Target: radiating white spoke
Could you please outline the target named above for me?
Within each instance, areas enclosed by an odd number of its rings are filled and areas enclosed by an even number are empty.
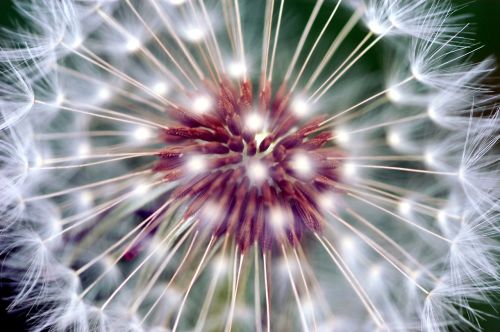
[[[161,301],[170,287],[173,282],[175,281],[177,276],[190,256],[192,251],[193,247],[198,235],[198,230],[194,235],[182,259],[177,266],[175,272],[169,280],[167,284],[163,289],[161,293],[154,302],[149,309],[144,315],[141,321],[141,324],[145,324],[144,323],[152,313]],[[132,312],[136,312],[146,295],[145,293],[143,296],[137,299],[131,307]],[[150,282],[151,287],[154,286],[155,282],[154,280],[158,278],[155,275]],[[159,270],[158,276],[161,274],[161,270]],[[169,257],[175,253],[176,252],[169,254]],[[193,228],[191,226],[189,233]],[[188,232],[183,238],[188,234]]]
[[[353,210],[347,207],[346,211],[355,218],[366,226],[381,238],[387,242],[392,246],[406,258],[421,269],[425,273],[431,277],[435,282],[438,282],[438,277],[433,274],[430,270],[423,265],[414,257],[409,253],[400,245],[393,239],[380,229],[371,223],[369,221]]]
[[[352,193],[348,193],[347,195],[355,198],[384,212],[391,215],[397,219],[402,221],[426,233],[442,240],[448,243],[452,243],[452,241],[436,233],[413,222],[408,219],[401,216],[372,202]]]
[[[301,261],[296,249],[294,247],[292,251],[293,251],[301,277],[306,292],[307,298],[311,307],[311,312],[313,327],[313,331],[317,331],[317,326],[315,314],[314,309],[314,303],[312,299],[308,284]]]
[[[271,332],[271,307],[270,296],[271,296],[269,284],[269,277],[266,257],[266,253],[261,254],[263,258],[264,280],[265,290],[266,312],[266,328],[267,332]]]
[[[123,281],[108,298],[102,305],[100,309],[104,311],[112,300],[120,291],[130,279],[134,277],[137,272],[142,269],[147,262],[161,249],[165,249],[164,245],[174,234],[176,229],[175,228],[167,234],[160,242],[156,244],[153,250],[144,258],[142,260],[138,266],[130,272],[129,272],[127,276]]]
[[[64,195],[78,191],[95,187],[119,181],[125,180],[130,178],[148,174],[151,174],[152,170],[143,170],[145,171],[140,171],[126,174],[121,176],[100,181],[75,187],[70,188],[56,192],[42,195],[30,197],[23,199],[24,202],[29,202],[59,196]]]
[[[245,51],[243,35],[241,21],[239,5],[239,1],[238,0],[234,0],[235,12],[236,19],[237,25],[237,30],[239,49],[239,55],[241,63],[241,65],[246,66]],[[244,70],[243,75],[243,80],[247,82],[247,72],[248,71]]]
[[[231,296],[230,308],[224,331],[227,332],[231,332],[233,321],[236,302],[237,298],[238,290],[240,279],[241,271],[244,258],[244,254],[242,252],[239,256],[239,264],[237,264],[238,260],[237,258],[237,254],[235,254],[235,267],[238,266],[236,270],[235,269],[236,274],[234,277],[233,281],[232,298]]]
[[[261,315],[262,309],[261,300],[260,277],[260,270],[259,265],[260,265],[258,253],[259,249],[257,245],[254,245],[254,264],[255,268],[254,273],[254,300],[255,322],[255,332],[262,332]]]
[[[269,73],[268,77],[268,81],[271,82],[273,77],[273,73],[275,60],[275,56],[279,37],[279,35],[283,13],[283,9],[285,0],[281,0],[280,4],[278,17],[274,39],[271,57]]]
[[[266,0],[266,7],[264,28],[263,35],[262,55],[261,64],[261,73],[263,80],[267,80],[267,73],[269,53],[271,38],[272,25],[274,8],[274,0]]]
[[[329,17],[327,21],[324,25],[320,33],[316,39],[313,45],[310,49],[306,58],[301,68],[300,69],[294,82],[291,86],[289,92],[292,93],[295,89],[300,80],[305,69],[311,58],[323,35],[327,29],[332,20],[336,13],[340,5],[342,0],[338,0],[337,3]]]
[[[424,169],[406,168],[402,167],[398,167],[379,165],[378,165],[356,164],[356,167],[363,168],[379,169],[383,170],[396,171],[408,172],[419,173],[435,175],[440,175],[457,176],[459,172],[447,172],[435,171]]]
[[[328,92],[335,83],[353,66],[370,50],[381,40],[385,37],[385,35],[392,29],[388,29],[387,31],[380,35],[371,43],[357,56],[339,73],[335,77],[334,74],[330,76],[329,80],[331,79],[330,83],[324,88],[322,92],[318,94],[318,95],[313,101],[314,104],[324,95]],[[342,65],[338,68],[342,68]]]
[[[315,69],[313,73],[307,82],[304,88],[305,91],[308,91],[316,81],[319,76],[322,72],[325,67],[330,60],[351,31],[360,19],[364,10],[363,5],[353,13],[353,14],[349,20],[343,27],[327,51],[322,60],[319,64]]]
[[[188,81],[194,89],[197,89],[197,86],[178,61],[157,35],[145,21],[137,10],[132,4],[129,0],[125,0],[127,4],[131,10],[141,22],[151,35],[153,38],[168,57],[172,61],[176,67]]]
[[[107,274],[111,271],[111,270],[134,245],[140,240],[144,233],[154,225],[153,223],[157,218],[171,203],[171,201],[167,201],[151,215],[143,221],[140,225],[144,225],[146,227],[136,227],[125,236],[117,242],[106,251],[101,254],[88,263],[76,271],[77,274],[81,274],[98,261],[98,257],[100,259],[116,248],[140,228],[142,229],[130,242],[117,258],[113,260],[112,264],[104,271],[85,289],[80,293],[80,298],[82,298],[92,290],[102,279]],[[187,221],[183,221],[174,226],[174,230],[180,227]]]
[[[405,84],[414,79],[414,78],[415,77],[411,76],[407,78],[398,83],[394,84],[390,87],[371,96],[356,104],[352,106],[347,109],[337,113],[331,117],[328,118],[319,124],[322,126],[329,122],[330,122],[358,108],[363,105],[368,103],[371,101],[383,96],[392,89],[394,89],[400,86]]]
[[[313,9],[310,15],[309,14],[308,20],[300,38],[299,42],[295,50],[291,61],[289,65],[283,80],[285,82],[289,81],[297,61],[309,34],[313,24],[315,21],[320,9],[324,2],[324,0],[317,0]]]
[[[309,332],[309,328],[300,297],[297,290],[292,273],[285,248],[283,244],[281,246],[282,251],[289,278],[289,279],[296,302],[297,307],[299,312],[301,322],[303,331]]]
[[[314,234],[334,263],[339,269],[344,276],[347,281],[358,296],[376,325],[378,328],[382,329],[386,326],[384,320],[376,307],[369,298],[364,290],[359,283],[359,282],[342,259],[331,243],[327,242],[325,238],[320,237],[317,233]],[[328,243],[328,245],[324,243]]]
[[[186,291],[184,295],[177,314],[176,317],[174,324],[172,328],[172,332],[173,332],[177,331],[178,325],[179,324],[183,309],[188,297],[191,290],[198,276],[202,269],[204,262],[209,251],[211,249],[214,242],[215,238],[216,237],[212,236],[195,271],[193,275]]]
[[[388,253],[381,247],[360,231],[356,228],[343,219],[335,213],[329,211],[329,214],[342,224],[349,229],[359,237],[375,251],[407,279],[418,288],[427,295],[430,293],[413,278],[409,275],[410,269],[401,262]],[[336,231],[329,225],[332,232]]]

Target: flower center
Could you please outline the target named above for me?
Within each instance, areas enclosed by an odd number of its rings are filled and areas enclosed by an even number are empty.
[[[320,130],[324,117],[318,117],[308,122],[301,121],[301,115],[296,112],[285,89],[280,89],[273,98],[269,86],[265,86],[260,92],[257,104],[253,100],[251,83],[247,81],[235,87],[231,82],[224,82],[219,87],[211,89],[211,97],[203,97],[203,112],[199,112],[200,106],[200,97],[195,97],[192,110],[173,108],[166,111],[178,122],[162,132],[161,138],[167,145],[160,154],[154,170],[163,174],[166,181],[180,181],[180,185],[172,195],[174,199],[182,199],[186,207],[185,218],[196,218],[200,224],[211,229],[216,236],[229,235],[234,236],[241,250],[245,250],[256,241],[267,250],[277,242],[289,241],[293,246],[300,241],[305,230],[320,232],[324,220],[320,202],[325,193],[334,191],[339,180],[339,157],[342,153],[330,143],[331,132]],[[305,104],[300,108],[306,110]]]

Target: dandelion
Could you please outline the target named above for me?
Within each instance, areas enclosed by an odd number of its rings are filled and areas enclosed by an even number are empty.
[[[319,0],[315,1],[169,0],[31,0],[17,4],[30,27],[5,33],[2,39],[0,97],[1,232],[2,278],[12,291],[9,309],[27,314],[29,331],[426,331],[479,329],[481,314],[472,307],[498,289],[499,272],[496,260],[500,185],[498,157],[494,150],[500,124],[494,96],[482,80],[491,72],[493,60],[471,63],[468,56],[478,47],[447,1],[403,0]],[[306,14],[304,25],[296,17]]]

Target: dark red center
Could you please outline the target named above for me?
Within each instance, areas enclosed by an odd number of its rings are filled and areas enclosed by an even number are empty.
[[[316,232],[321,231],[324,220],[320,202],[323,195],[335,191],[339,178],[339,157],[342,153],[331,142],[331,132],[320,128],[325,117],[317,117],[305,123],[291,110],[289,95],[283,86],[272,98],[269,84],[262,88],[255,104],[252,94],[252,85],[248,81],[236,86],[227,80],[217,87],[208,89],[214,102],[204,113],[176,108],[169,109],[168,114],[177,122],[162,132],[161,138],[168,145],[158,154],[159,160],[153,169],[157,172],[162,172],[166,181],[179,181],[179,186],[171,195],[171,199],[180,200],[186,205],[185,218],[195,217],[203,227],[210,227],[215,236],[231,235],[235,238],[242,252],[256,241],[265,249],[269,249],[277,242],[288,241],[295,246],[302,238],[305,230]]]

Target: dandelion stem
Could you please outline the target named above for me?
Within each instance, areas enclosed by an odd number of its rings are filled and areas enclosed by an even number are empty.
[[[57,70],[65,73],[86,82],[91,82],[97,85],[110,90],[115,91],[120,95],[135,102],[146,105],[159,112],[165,112],[165,107],[152,101],[147,99],[132,92],[120,88],[115,85],[107,83],[107,82],[96,77],[87,75],[82,72],[77,71],[73,69],[60,65],[53,65]],[[137,108],[141,111],[145,111],[148,108],[142,107]]]
[[[98,159],[112,157],[134,157],[151,156],[156,155],[161,151],[157,151],[145,152],[132,152],[116,153],[94,154],[76,155],[78,156],[63,157],[43,159],[43,164],[55,164],[74,161],[77,160],[94,159]]]
[[[156,152],[152,153],[146,154],[139,154],[133,155],[114,158],[99,161],[80,164],[60,166],[47,166],[33,167],[34,169],[39,170],[58,170],[65,169],[80,168],[105,164],[117,161],[121,161],[129,159],[138,158],[146,156],[150,156],[155,155],[158,153]],[[45,165],[45,161],[44,159],[44,163]]]
[[[137,120],[130,120],[101,114],[80,110],[73,107],[58,105],[57,108],[67,111],[96,117],[115,121],[120,122],[129,123],[142,126],[146,126],[152,128],[161,128],[165,129],[168,128],[157,124],[149,124],[144,121],[137,118],[130,116],[126,116],[129,118],[134,118]],[[40,100],[35,100],[35,104],[36,103],[48,106],[54,107],[54,105]],[[103,112],[104,113],[117,114],[121,115],[118,112],[110,111]]]
[[[221,77],[219,71],[219,67],[223,70],[222,61],[220,66],[217,63],[216,55],[215,56],[207,36],[203,35],[203,44],[207,50],[210,61],[207,61],[206,68],[213,68],[219,82],[221,81]],[[192,13],[192,15],[197,23],[198,26],[202,26],[201,21],[199,14],[194,5],[194,1],[189,1],[188,3]],[[211,25],[210,20],[203,15],[203,19],[208,26],[210,30],[210,36],[212,36]],[[203,2],[200,3],[203,4]]]

